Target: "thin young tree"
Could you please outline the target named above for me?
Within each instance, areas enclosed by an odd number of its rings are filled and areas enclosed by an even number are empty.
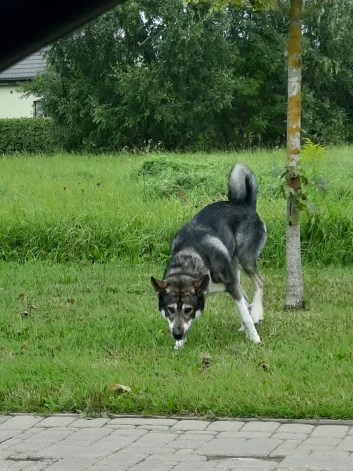
[[[325,0],[319,0],[310,6],[306,7],[303,0],[215,0],[212,5],[213,10],[225,8],[229,5],[240,8],[267,10],[278,8],[287,16],[289,23],[288,48],[288,94],[287,117],[287,153],[285,177],[286,181],[284,186],[287,202],[286,225],[286,253],[287,275],[286,309],[299,309],[303,307],[303,285],[301,251],[300,224],[301,188],[300,156],[301,142],[301,88],[302,66],[302,42],[303,20],[321,5]]]

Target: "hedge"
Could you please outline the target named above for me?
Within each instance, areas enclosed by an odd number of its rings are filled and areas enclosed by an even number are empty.
[[[53,134],[53,124],[51,118],[16,118],[14,119],[0,119],[0,154],[15,154],[22,153],[39,154],[37,153],[49,154],[55,152],[57,148]]]

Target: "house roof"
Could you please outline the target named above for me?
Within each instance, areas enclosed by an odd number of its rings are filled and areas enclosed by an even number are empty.
[[[39,73],[43,72],[45,68],[46,62],[43,56],[43,50],[33,54],[24,59],[13,66],[0,73],[0,82],[14,82],[32,79]]]

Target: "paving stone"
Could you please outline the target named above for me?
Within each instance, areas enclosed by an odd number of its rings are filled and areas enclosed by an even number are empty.
[[[72,434],[70,436],[70,441],[75,441],[75,440],[84,442],[85,443],[93,443],[108,435],[112,433],[112,430],[108,428],[99,428],[95,429],[87,428],[83,428],[85,429],[80,429],[76,431]]]
[[[116,430],[109,427],[104,427],[104,429],[108,429],[113,430],[110,435],[119,436],[134,437],[138,438],[147,435],[149,432],[146,430],[141,429],[137,430],[136,428],[132,429],[120,429]]]
[[[117,441],[112,443],[86,444],[78,441],[74,442],[67,442],[63,441],[41,451],[41,455],[52,458],[89,458],[103,458],[115,453],[121,449],[125,448],[125,444]]]
[[[283,433],[281,432],[290,433],[298,433],[303,434],[301,433],[309,434],[313,431],[314,427],[313,425],[297,423],[291,423],[289,424],[282,424],[276,431],[276,433]]]
[[[280,424],[276,422],[268,422],[254,421],[246,424],[242,427],[242,432],[265,432],[274,433],[280,426]]]
[[[94,419],[78,419],[70,423],[70,427],[81,428],[98,428],[102,427],[109,422],[109,419],[101,418],[98,418]]]
[[[154,462],[158,463],[167,462],[165,463],[173,462],[175,465],[178,464],[178,460],[174,452],[169,452],[167,453],[157,453],[150,456],[146,458],[145,462]]]
[[[209,422],[204,421],[192,420],[181,420],[176,423],[171,429],[173,431],[177,430],[186,431],[199,431],[204,430],[209,426]]]
[[[339,444],[340,440],[339,438],[316,437],[312,438],[309,438],[304,441],[299,445],[297,449],[300,450],[307,450],[311,451],[318,450],[324,450],[322,451],[329,450],[327,451],[332,450]]]
[[[159,465],[155,463],[150,463],[145,462],[138,464],[130,468],[129,467],[129,471],[169,471],[173,469],[175,465],[166,464],[168,463],[162,463]]]
[[[173,468],[173,471],[189,471],[212,470],[216,469],[217,463],[218,462],[214,462],[210,462],[202,463],[194,462],[190,464],[183,463]]]
[[[271,438],[275,439],[286,440],[299,440],[303,441],[307,439],[308,437],[308,435],[307,434],[297,433],[293,433],[281,432],[279,433],[275,432],[272,436],[271,434]]]
[[[198,449],[196,452],[208,456],[217,456],[240,457],[266,457],[283,442],[279,440],[265,439],[253,439],[249,440],[241,439],[219,439],[217,438],[212,440]]]
[[[157,453],[163,453],[167,450],[163,449],[164,445],[162,442],[161,444],[154,442],[145,442],[141,443],[137,442],[135,442],[123,449],[125,453],[136,454],[144,454],[149,455]]]
[[[135,437],[120,437],[109,435],[94,443],[94,446],[98,447],[107,448],[107,447],[111,449],[113,454],[114,453],[115,453],[134,442],[135,441]]]
[[[0,430],[18,430],[23,431],[28,429],[34,426],[34,425],[38,426],[38,423],[43,420],[43,418],[29,415],[19,415],[21,416],[17,416],[11,417],[11,418],[0,425]]]
[[[46,429],[41,429],[41,432],[35,434],[30,437],[31,442],[32,441],[45,442],[50,441],[59,442],[66,439],[74,434],[74,431],[70,430],[66,428],[48,428]]]
[[[10,416],[0,416],[0,425],[4,423],[12,417]]]
[[[111,465],[112,464],[106,465],[100,463],[102,462],[98,461],[96,464],[89,468],[88,469],[87,471],[127,471],[131,468],[127,466],[120,466],[115,464]]]
[[[169,431],[171,427],[167,426],[147,425],[141,425],[136,428],[137,430],[141,430],[156,431]]]
[[[144,461],[148,456],[148,454],[135,454],[127,453],[123,450],[116,453],[114,453],[100,461],[99,460],[99,464],[103,466],[109,466],[113,469],[116,469],[112,467],[118,466],[122,466],[130,467],[135,465],[140,462]]]
[[[244,438],[245,439],[266,439],[270,438],[272,434],[269,432],[258,432],[252,431],[254,432],[240,430],[239,432],[223,432],[219,433],[218,437],[221,438],[225,438],[240,439]]]
[[[339,451],[336,449],[332,451],[325,451],[324,454],[325,456],[330,457],[346,457],[350,456],[350,453],[346,451]],[[322,451],[314,451],[309,455],[316,457],[321,457],[322,455]]]
[[[11,438],[1,443],[0,444],[0,451],[6,451],[4,450],[10,449],[15,445],[22,442],[22,440],[14,438]]]
[[[95,464],[96,460],[87,458],[84,459],[80,458],[65,458],[60,460],[46,468],[49,471],[82,471],[86,469]]]
[[[204,442],[208,441],[214,438],[214,434],[205,434],[202,432],[196,433],[198,432],[192,431],[194,432],[183,433],[185,434],[178,435],[175,441],[186,440],[196,441],[201,443]]]
[[[280,457],[284,457],[293,454],[297,448],[302,442],[301,440],[285,440],[275,449],[271,452],[269,456],[275,458]]]
[[[341,425],[342,426],[334,425],[318,425],[313,431],[311,435],[311,437],[333,437],[342,438],[346,436],[349,430],[349,428],[350,427]]]
[[[6,460],[10,455],[11,457],[12,452],[9,450],[7,451],[0,451],[0,461],[2,460]]]
[[[0,469],[10,469],[12,471],[43,471],[41,470],[47,469],[47,465],[51,463],[37,462],[28,461],[25,461],[21,462],[13,462],[9,468],[9,466],[8,462],[4,468],[1,468],[0,464]]]
[[[307,470],[332,471],[352,471],[353,467],[353,456],[342,456],[322,453],[309,455],[309,454],[296,453],[296,454],[285,458],[280,465],[280,470],[294,470],[292,471]]]
[[[337,447],[337,450],[352,452],[353,452],[353,436],[348,436],[343,439],[340,442]]]
[[[229,421],[217,421],[213,422],[208,426],[206,430],[208,431],[225,432],[233,432],[238,431],[243,427],[244,423],[245,422]]]
[[[136,426],[132,425],[113,425],[109,422],[110,423],[107,423],[105,427],[114,429],[115,430],[135,430],[136,428]]]
[[[180,436],[176,434],[167,434],[159,433],[155,432],[155,433],[152,432],[140,437],[136,443],[140,444],[142,443],[151,442],[160,444],[160,445],[169,443],[173,441]]]
[[[205,442],[199,441],[195,441],[183,439],[177,441],[176,440],[163,446],[163,450],[170,449],[191,449],[195,450],[206,443],[208,442],[206,440]]]
[[[16,432],[15,432],[11,430],[1,430],[0,428],[0,444],[12,438],[16,435]]]
[[[114,419],[111,419],[108,423],[108,425],[133,425],[137,426],[142,425],[157,425],[172,426],[176,424],[178,420],[172,419],[164,419],[144,418],[118,418]]]
[[[249,458],[236,458],[232,459],[222,460],[222,462],[217,465],[216,470],[228,470],[251,471],[270,471],[275,470],[278,465],[278,463],[274,461]]]
[[[71,424],[76,420],[74,417],[59,417],[55,416],[57,417],[49,417],[45,418],[41,421],[38,423],[37,427],[65,427]]]
[[[314,427],[313,422],[299,423],[282,423],[275,421],[237,421],[218,421],[211,423],[203,420],[118,418],[114,419],[82,419],[72,415],[53,416],[45,418],[22,414],[0,421],[0,468],[5,463],[10,471],[82,471],[186,471],[228,470],[233,471],[353,471],[353,434],[351,425],[346,423],[322,422]]]
[[[191,464],[196,462],[199,463],[205,463],[207,462],[207,458],[206,456],[198,455],[191,453],[187,455],[188,454],[180,454],[178,450],[177,452],[172,455],[175,460],[179,463],[189,463]]]
[[[175,450],[175,455],[179,456],[188,456],[186,457],[195,456],[201,456],[203,458],[207,458],[201,455],[194,455],[194,450],[187,448],[189,449],[185,449]]]

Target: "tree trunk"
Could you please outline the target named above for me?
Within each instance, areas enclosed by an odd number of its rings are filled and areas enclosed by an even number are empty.
[[[287,288],[286,299],[286,307],[290,309],[299,309],[303,307],[303,288],[301,254],[300,226],[299,194],[301,189],[300,170],[300,143],[301,121],[301,77],[302,55],[302,16],[303,0],[291,0],[291,4],[289,14],[290,23],[289,30],[288,53],[288,100],[287,123],[287,183],[289,187],[290,194],[287,200],[286,237]]]

